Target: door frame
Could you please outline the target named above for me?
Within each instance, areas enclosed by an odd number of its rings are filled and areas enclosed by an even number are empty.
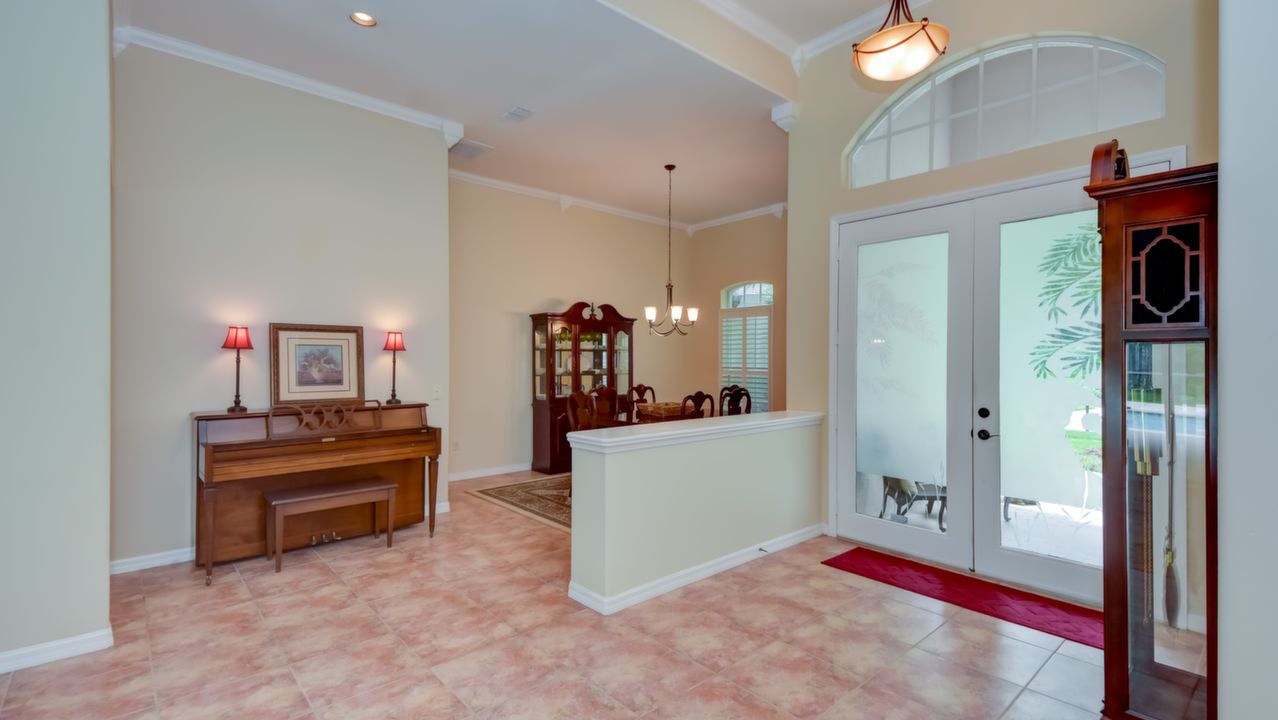
[[[849,528],[857,526],[857,541],[895,549],[901,553],[956,567],[971,567],[973,546],[967,539],[973,535],[972,444],[953,431],[971,420],[973,396],[971,390],[973,350],[972,307],[963,308],[964,299],[973,297],[974,240],[971,207],[963,204],[948,204],[903,214],[890,215],[857,222],[858,236],[848,235],[845,255],[840,256],[840,283],[856,287],[862,248],[940,234],[947,236],[945,338],[944,466],[947,479],[947,499],[944,511],[948,530],[940,531],[887,522],[855,507],[857,498],[835,496],[836,512],[845,511],[844,524]],[[857,437],[857,389],[845,387],[836,400],[837,412],[847,418],[844,424],[849,438]],[[860,301],[857,292],[840,304],[854,315],[839,326],[839,345],[854,347],[860,330],[854,320]],[[854,440],[835,450],[855,468],[857,447]],[[842,361],[855,378],[857,374],[857,352]],[[871,512],[878,512],[878,497],[871,497]]]
[[[1074,180],[1082,182],[1090,178],[1090,166],[1085,165],[1019,179],[952,192],[870,209],[834,215],[829,220],[828,266],[827,386],[826,461],[827,535],[837,536],[839,453],[838,437],[841,426],[855,433],[855,418],[840,420],[838,371],[840,360],[839,334],[840,256],[840,234],[842,225],[987,197]],[[1183,145],[1134,155],[1128,161],[1133,171],[1155,172],[1164,169],[1184,168],[1187,164],[1187,147]],[[856,348],[850,348],[854,358]],[[851,460],[855,463],[855,450]]]
[[[973,204],[977,242],[976,255],[984,261],[974,265],[974,314],[985,322],[974,323],[973,404],[990,408],[991,416],[977,422],[993,435],[973,445],[974,533],[972,539],[975,572],[984,577],[1027,586],[1089,605],[1102,605],[1102,568],[1003,545],[1001,435],[1001,312],[1003,307],[1000,287],[1003,225],[1070,213],[1096,211],[1095,203],[1074,179],[975,200]]]

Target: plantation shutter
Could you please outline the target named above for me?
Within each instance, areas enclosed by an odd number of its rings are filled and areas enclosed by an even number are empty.
[[[770,398],[770,307],[736,310],[722,310],[721,315],[720,351],[721,359],[721,386],[738,385],[746,387],[750,391],[753,412],[768,411]]]

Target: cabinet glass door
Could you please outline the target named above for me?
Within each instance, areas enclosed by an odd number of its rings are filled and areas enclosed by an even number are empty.
[[[629,393],[631,387],[630,372],[630,341],[629,334],[625,331],[617,331],[614,350],[615,358],[613,367],[616,377],[616,389],[619,395],[624,395]]]
[[[572,380],[574,363],[573,352],[573,332],[571,326],[562,322],[554,322],[552,326],[554,371],[555,375],[554,390],[557,397],[568,397],[574,389]]]
[[[1126,345],[1126,442],[1128,610],[1131,709],[1152,718],[1204,718],[1207,664],[1206,620],[1208,607],[1206,558],[1207,402],[1205,343],[1199,342],[1162,343],[1134,342]]]
[[[588,394],[594,389],[608,384],[608,366],[610,361],[608,345],[608,332],[600,330],[581,330],[579,336],[579,348],[581,391]]]
[[[545,328],[538,328],[534,331],[533,354],[533,394],[535,400],[545,400],[547,396],[547,370],[546,366],[547,346],[547,332]]]

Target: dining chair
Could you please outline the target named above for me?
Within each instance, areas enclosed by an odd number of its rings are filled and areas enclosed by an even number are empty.
[[[633,385],[631,392],[633,396],[633,405],[643,404],[649,402],[656,403],[655,388],[642,384]]]
[[[698,391],[693,394],[687,396],[682,400],[680,411],[681,415],[696,417],[713,417],[715,404],[713,397],[701,391]],[[704,406],[709,403],[709,413],[704,412]]]
[[[596,417],[594,405],[590,396],[580,391],[573,391],[567,399],[567,414],[569,430],[573,431],[594,429],[596,425]]]
[[[719,400],[720,416],[727,416],[751,413],[751,400],[749,391],[744,387],[734,384],[733,385],[722,388]]]
[[[592,389],[589,394],[592,400],[593,408],[596,421],[605,420],[616,423],[619,413],[618,394],[614,388],[604,385]]]

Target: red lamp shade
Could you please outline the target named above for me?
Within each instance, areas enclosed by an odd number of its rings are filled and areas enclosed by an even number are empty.
[[[243,326],[230,326],[222,348],[226,349],[249,350],[253,348],[249,334],[248,328]]]
[[[388,331],[385,343],[383,350],[388,351],[405,351],[405,346],[403,341],[402,332],[398,331]]]

